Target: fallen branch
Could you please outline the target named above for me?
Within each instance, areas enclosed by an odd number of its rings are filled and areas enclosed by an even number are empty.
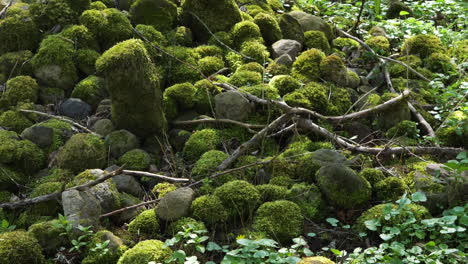
[[[29,110],[21,109],[20,112],[27,113],[31,113],[46,117],[47,117],[60,120],[68,123],[82,130],[94,135],[98,136],[102,138],[102,136],[94,132],[85,126],[82,125],[67,118],[61,116],[57,116],[53,115],[38,111],[33,110]]]
[[[163,175],[146,172],[140,171],[127,170],[123,170],[122,173],[128,175],[144,177],[154,178],[170,182],[179,183],[189,182],[190,180],[186,178],[176,178]]]
[[[307,119],[302,118],[298,120],[298,126],[325,137],[339,145],[345,148],[353,151],[377,155],[397,155],[407,153],[413,153],[419,155],[426,154],[456,156],[459,153],[465,150],[461,148],[443,147],[425,147],[419,146],[397,147],[373,148],[349,143],[344,140],[337,135],[318,125]]]
[[[160,201],[162,199],[155,199],[153,200],[152,200],[144,202],[130,206],[126,207],[116,210],[112,211],[102,215],[100,215],[100,219],[107,217],[124,212],[125,211],[148,205],[156,203]]]
[[[178,121],[172,122],[172,125],[177,126],[189,126],[203,124],[227,124],[236,125],[245,128],[250,132],[252,133],[256,133],[257,132],[251,129],[261,129],[265,127],[265,125],[259,125],[244,123],[237,121],[229,119],[200,119],[198,120],[182,121]]]
[[[240,146],[226,159],[217,167],[217,170],[222,171],[228,168],[236,159],[244,154],[261,140],[274,130],[279,126],[285,123],[290,120],[291,114],[287,113],[282,115],[272,122],[267,126],[259,132],[253,136],[250,140],[244,143]]]
[[[91,187],[101,183],[117,175],[122,174],[123,170],[123,166],[113,171],[105,174],[105,175],[93,181],[77,186],[60,191],[45,195],[40,196],[33,198],[29,198],[14,202],[2,203],[0,204],[0,208],[4,208],[13,209],[25,206],[56,199],[60,199],[63,192],[68,191],[74,190],[83,191]]]
[[[0,12],[0,19],[3,19],[5,16],[7,11],[12,5],[14,0],[10,0],[10,1]]]

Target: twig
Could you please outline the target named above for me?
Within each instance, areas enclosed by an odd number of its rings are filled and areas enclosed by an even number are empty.
[[[21,109],[18,111],[26,113],[31,113],[39,115],[46,117],[57,119],[71,124],[76,127],[89,133],[100,137],[102,138],[102,136],[94,132],[85,126],[82,125],[67,118],[61,116],[57,116],[34,110],[29,110]]]
[[[4,208],[13,209],[21,207],[28,205],[34,204],[60,198],[62,193],[66,191],[74,190],[83,191],[91,187],[101,183],[117,175],[122,174],[123,170],[123,166],[113,171],[105,174],[105,175],[95,180],[81,185],[66,189],[62,191],[56,192],[49,194],[40,196],[33,198],[29,198],[22,200],[14,202],[2,203],[0,204],[0,208]]]
[[[3,19],[6,14],[7,10],[12,6],[14,0],[10,0],[10,1],[0,12],[0,19]]]
[[[118,209],[102,215],[101,214],[100,219],[107,217],[124,212],[125,211],[148,205],[156,203],[157,203],[162,199],[155,199],[153,200],[152,200],[144,202],[130,206]]]
[[[255,145],[262,139],[265,137],[280,125],[285,123],[290,120],[291,114],[287,113],[282,115],[272,122],[267,126],[259,132],[253,136],[250,140],[244,143],[240,146],[226,159],[217,167],[217,170],[221,171],[225,170],[239,157],[245,153]]]
[[[337,135],[318,125],[309,120],[303,118],[298,120],[298,125],[303,128],[323,136],[333,141],[337,144],[348,149],[353,151],[378,155],[398,155],[411,152],[418,155],[425,154],[443,154],[451,156],[455,156],[461,152],[465,150],[461,148],[443,147],[422,147],[418,146],[400,147],[394,147],[376,148],[366,147],[359,145],[349,143],[344,140]]]
[[[218,123],[226,124],[230,124],[235,125],[246,128],[249,132],[253,133],[257,132],[251,129],[261,129],[265,127],[265,125],[259,125],[244,123],[237,121],[229,119],[198,119],[200,120],[180,121],[176,121],[172,122],[172,125],[177,126],[189,126],[203,124],[220,124]]]
[[[165,181],[178,183],[189,182],[189,179],[185,178],[176,178],[163,175],[146,172],[140,171],[127,170],[123,170],[122,173],[128,175],[144,177],[148,177],[153,178],[160,179]]]

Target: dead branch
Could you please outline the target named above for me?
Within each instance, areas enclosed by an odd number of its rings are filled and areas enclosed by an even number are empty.
[[[102,215],[100,215],[100,219],[107,217],[124,212],[125,211],[148,205],[156,203],[157,203],[162,199],[155,199],[153,200],[152,200],[144,202],[130,206],[126,207],[116,210],[110,212]]]
[[[85,126],[82,125],[67,118],[61,116],[57,116],[53,115],[38,111],[33,110],[29,110],[21,109],[20,112],[27,113],[31,113],[46,117],[51,118],[57,119],[68,123],[80,129],[96,136],[98,136],[102,138],[102,136],[94,132]]]
[[[0,208],[4,208],[13,209],[43,202],[56,199],[60,199],[63,192],[68,191],[74,190],[83,191],[88,189],[91,187],[101,183],[109,179],[122,173],[123,171],[123,166],[113,171],[105,174],[105,175],[95,180],[81,185],[66,189],[62,191],[56,192],[49,194],[40,196],[33,198],[29,198],[22,200],[14,202],[2,203],[0,204]]]
[[[189,182],[189,179],[185,178],[176,178],[163,175],[146,172],[140,171],[127,170],[123,170],[122,173],[128,175],[134,176],[145,177],[154,178],[170,182],[179,183]]]
[[[398,155],[406,153],[413,153],[418,155],[427,154],[432,154],[454,156],[465,150],[461,148],[443,147],[425,147],[419,146],[397,147],[373,148],[349,143],[341,138],[337,135],[318,125],[307,119],[302,118],[298,120],[298,126],[325,137],[339,145],[345,148],[353,151],[377,155]]]
[[[256,133],[257,132],[251,129],[261,129],[265,127],[265,125],[260,125],[244,123],[237,121],[229,119],[200,119],[198,120],[182,121],[178,121],[172,122],[172,125],[177,126],[189,126],[203,124],[227,124],[236,125],[245,128],[250,132],[252,133]]]
[[[291,114],[287,113],[282,115],[272,122],[267,126],[259,132],[253,136],[250,140],[244,143],[240,146],[226,159],[217,167],[217,170],[222,171],[226,169],[239,157],[246,153],[250,149],[254,146],[259,143],[259,141],[265,137],[278,127],[283,124],[290,120]]]
[[[14,0],[10,0],[10,1],[0,12],[0,19],[3,19],[5,16],[7,11],[12,5]]]

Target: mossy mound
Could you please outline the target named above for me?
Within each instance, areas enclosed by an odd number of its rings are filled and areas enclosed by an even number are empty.
[[[193,217],[202,221],[206,224],[210,226],[214,226],[222,223],[226,221],[228,217],[228,213],[221,200],[221,199],[216,196],[212,195],[205,195],[197,198],[192,202],[191,209]]]
[[[275,17],[269,14],[265,13],[258,13],[254,18],[254,23],[258,25],[260,29],[262,36],[266,43],[270,45],[279,40],[282,39],[283,35],[279,26],[279,24]]]
[[[21,13],[17,14],[10,15],[0,21],[0,35],[2,36],[0,39],[0,54],[25,50],[29,50],[32,51],[36,49],[40,39],[39,37],[40,35],[39,30],[36,25],[32,20],[32,19]]]
[[[155,238],[159,235],[160,229],[159,221],[157,217],[155,209],[150,209],[144,211],[138,215],[135,219],[130,222],[128,226],[128,230],[134,238],[147,239]]]
[[[292,201],[300,207],[302,215],[308,219],[316,220],[320,220],[325,214],[324,212],[326,203],[318,187],[313,184],[301,183],[296,183],[288,190],[287,199]]]
[[[78,98],[91,105],[95,110],[101,101],[105,98],[107,94],[107,90],[105,84],[105,79],[92,75],[91,75],[86,78],[80,81],[74,88],[72,92],[71,97]]]
[[[389,177],[377,182],[374,186],[374,191],[376,195],[376,198],[380,201],[388,201],[392,202],[397,200],[399,198],[406,192],[408,191],[408,187],[404,181],[405,180],[395,177]]]
[[[330,45],[328,40],[325,34],[321,31],[317,31],[311,30],[312,31],[308,31],[304,32],[305,41],[304,42],[306,49],[311,49],[313,48],[321,50],[325,53],[328,54],[330,51]]]
[[[220,199],[228,211],[231,217],[239,218],[247,218],[251,216],[253,212],[259,205],[261,196],[258,190],[251,184],[245,181],[241,180],[236,180],[227,183],[215,189],[214,194],[216,196]]]
[[[56,250],[62,246],[66,246],[69,242],[67,238],[60,235],[64,230],[58,226],[59,224],[58,220],[52,220],[31,225],[28,229],[28,233],[35,237],[41,246],[43,251],[45,255],[49,256],[53,256],[56,252]]]
[[[310,257],[304,258],[296,264],[335,264],[335,262],[325,257],[317,256],[315,257]]]
[[[256,230],[267,233],[271,237],[283,243],[287,243],[291,239],[298,236],[302,233],[303,225],[303,216],[301,215],[301,211],[298,205],[290,201],[282,200],[277,201],[268,202],[261,205],[256,213],[253,226]]]
[[[401,53],[405,55],[416,55],[423,59],[424,59],[433,53],[438,52],[444,52],[444,48],[440,40],[437,36],[431,35],[416,35],[405,40],[405,41],[401,49]]]
[[[292,76],[296,78],[301,81],[305,82],[316,81],[320,76],[320,64],[325,57],[325,54],[321,51],[317,49],[310,49],[306,51],[299,55],[296,60],[293,64],[292,71]]]
[[[171,1],[167,0],[137,0],[133,2],[130,8],[130,13],[132,20],[135,24],[142,24],[149,25],[153,26],[156,30],[161,31],[167,31],[171,30],[174,26],[177,20],[177,8],[175,4]]]
[[[204,153],[210,150],[216,149],[221,142],[221,137],[219,131],[212,129],[205,129],[194,132],[187,141],[185,145],[183,150],[184,156],[187,160],[194,161],[198,160]]]
[[[119,158],[118,163],[120,165],[125,165],[126,168],[130,170],[144,171],[147,170],[150,165],[151,161],[151,157],[150,156],[146,151],[139,149],[135,149],[127,152]]]
[[[26,232],[22,231],[16,231],[0,234],[0,263],[31,264],[45,264],[46,262],[45,258],[41,251],[41,247],[37,240],[31,235]]]
[[[164,245],[164,242],[157,240],[146,240],[138,243],[132,248],[126,251],[120,258],[116,264],[135,264],[140,263],[159,262],[163,262],[167,258],[171,256],[172,250],[168,247]]]

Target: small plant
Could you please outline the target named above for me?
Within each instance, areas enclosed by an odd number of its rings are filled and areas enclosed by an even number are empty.
[[[107,240],[101,243],[96,243],[90,250],[91,252],[95,252],[96,253],[100,256],[103,256],[108,254],[109,253],[109,249],[108,246],[110,242],[110,240]]]
[[[0,233],[4,233],[14,231],[16,227],[15,225],[10,225],[9,221],[5,219],[3,219],[1,220],[0,229]]]
[[[196,256],[187,256],[186,251],[193,253],[197,252],[203,254],[204,254],[206,250],[205,243],[210,237],[203,235],[209,232],[203,229],[197,229],[196,225],[189,224],[183,227],[183,231],[178,232],[173,238],[166,240],[165,245],[171,247],[177,247],[181,249],[173,252],[171,257],[164,262],[167,263],[177,263],[194,264],[199,263]]]

